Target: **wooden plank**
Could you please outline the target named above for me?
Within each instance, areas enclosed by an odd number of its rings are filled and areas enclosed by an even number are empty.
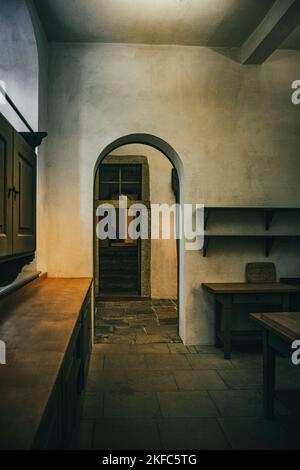
[[[300,2],[297,0],[277,0],[258,26],[241,48],[241,63],[246,64],[262,64],[283,42],[299,24],[300,20]]]
[[[273,312],[271,313],[267,313],[251,314],[250,317],[258,323],[264,328],[269,330],[278,335],[289,343],[297,339],[300,339],[300,312]]]
[[[300,288],[295,286],[283,284],[282,283],[262,284],[238,283],[203,283],[202,286],[205,290],[215,294],[239,294],[243,293],[248,294],[255,293],[259,294],[270,293],[300,293]]]

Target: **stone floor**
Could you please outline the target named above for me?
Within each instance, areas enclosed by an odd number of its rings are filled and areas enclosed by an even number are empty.
[[[95,343],[140,344],[165,343],[171,343],[182,342],[177,334],[177,302],[174,300],[162,299],[164,300],[153,300],[111,301],[99,301],[96,306],[95,325]]]
[[[97,303],[95,323],[95,345],[92,354],[76,447],[82,449],[174,449],[178,450],[227,449],[287,449],[300,448],[299,418],[290,414],[284,406],[277,403],[276,419],[268,421],[263,418],[262,395],[262,363],[261,350],[236,350],[230,362],[223,359],[222,351],[210,346],[184,346],[177,334],[177,306],[174,300],[150,300],[146,301],[103,301]],[[277,386],[281,388],[300,388],[300,368],[295,375],[295,366],[291,366],[289,361],[278,359],[278,369]]]
[[[261,353],[256,351],[235,350],[232,360],[224,360],[221,351],[209,346],[186,347],[182,344],[169,342],[141,344],[134,342],[133,344],[116,342],[115,344],[95,344],[92,354],[80,426],[75,447],[79,449],[151,449],[195,450],[210,449],[289,449],[300,448],[300,418],[290,414],[279,402],[276,408],[276,419],[270,421],[263,419]],[[279,359],[277,370],[277,385],[281,388],[300,387],[300,369],[290,365],[290,361]]]

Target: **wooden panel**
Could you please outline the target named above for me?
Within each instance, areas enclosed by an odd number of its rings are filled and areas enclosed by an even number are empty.
[[[14,132],[14,186],[16,190],[14,194],[13,219],[14,221],[13,248],[13,253],[16,254],[35,251],[36,241],[36,157],[33,151],[18,133]]]
[[[251,293],[255,294],[272,293],[300,293],[300,288],[290,285],[280,283],[266,284],[237,283],[202,283],[203,288],[212,293],[219,294],[230,294]]]
[[[280,293],[261,294],[261,293],[257,294],[253,293],[251,294],[235,294],[233,297],[233,303],[236,304],[270,304],[281,305],[282,301],[282,294]]]
[[[12,254],[12,203],[13,195],[9,190],[12,186],[12,147],[13,129],[6,119],[0,114],[0,257],[4,256],[8,256]]]

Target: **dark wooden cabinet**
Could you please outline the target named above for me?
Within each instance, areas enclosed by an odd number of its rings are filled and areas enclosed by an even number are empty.
[[[10,124],[1,113],[0,115],[0,285],[6,284],[12,282],[16,277],[24,265],[28,263],[33,259],[36,246],[36,156],[34,151],[23,138]]]
[[[12,163],[13,141],[13,130],[9,123],[0,115],[0,257],[4,257],[12,255],[13,250],[12,241],[12,203],[13,199],[12,190],[13,185],[12,182]]]
[[[13,253],[17,254],[35,251],[36,245],[36,157],[35,153],[18,133],[14,132],[13,184],[14,189],[13,202]]]
[[[34,449],[68,449],[74,441],[79,422],[80,416],[83,392],[85,387],[92,347],[91,301],[91,290],[89,289],[87,296],[82,307],[63,361],[62,369],[59,375],[49,401],[33,446]]]

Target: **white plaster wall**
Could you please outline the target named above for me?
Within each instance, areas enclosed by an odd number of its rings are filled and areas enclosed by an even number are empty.
[[[176,241],[174,237],[169,240],[151,240],[151,296],[155,299],[177,299],[177,264]],[[111,153],[117,155],[139,155],[146,156],[149,164],[150,194],[150,202],[153,204],[166,204],[171,205],[175,204],[175,197],[171,185],[171,178],[172,164],[162,153],[151,147],[144,145],[131,144],[122,147]],[[175,228],[172,225],[171,230]]]
[[[6,91],[23,115],[33,129],[37,131],[38,123],[38,64],[37,47],[34,33],[30,17],[25,0],[1,0],[0,5],[0,80],[5,83]],[[25,126],[8,104],[1,101],[0,108],[1,113],[5,115],[9,122],[19,131],[28,131]]]
[[[47,158],[49,213],[48,272],[55,276],[87,276],[92,274],[92,223],[93,177],[94,165],[101,150],[113,140],[127,134],[141,132],[157,135],[169,143],[180,155],[184,168],[184,197],[186,203],[204,203],[208,205],[299,205],[300,187],[299,153],[300,149],[299,109],[290,103],[291,82],[300,76],[300,53],[295,51],[277,51],[263,66],[243,66],[210,49],[193,47],[110,45],[56,45],[52,46],[50,63],[49,124],[48,154]],[[260,242],[248,244],[235,242],[231,246],[220,243],[211,250],[207,258],[202,258],[201,252],[187,252],[185,259],[185,295],[184,316],[181,320],[181,334],[186,344],[211,343],[213,319],[211,302],[202,292],[201,281],[243,281],[245,262],[265,260]],[[297,275],[300,269],[299,246],[291,244],[276,248],[270,259],[276,262],[279,275]],[[236,224],[233,230],[237,231],[244,228]],[[263,231],[263,225],[258,221],[259,230]]]

